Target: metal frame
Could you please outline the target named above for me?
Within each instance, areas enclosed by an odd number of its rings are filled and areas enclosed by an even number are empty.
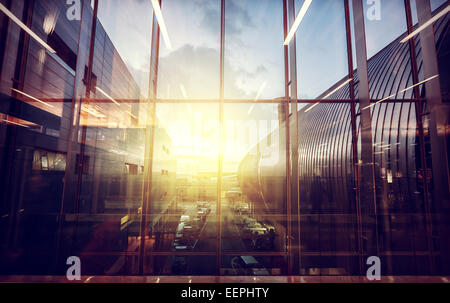
[[[298,146],[299,142],[298,137],[299,127],[298,120],[297,79],[296,41],[296,36],[295,34],[289,45],[289,71],[290,77],[289,81],[290,87],[290,110],[289,119],[285,124],[290,124],[292,118],[295,129],[289,128],[289,132],[288,136],[290,145],[288,149],[290,150],[290,171],[286,172],[290,174],[290,190],[291,212],[298,217],[295,237],[291,230],[290,238],[296,242],[290,246],[295,259],[298,263],[294,262],[290,271],[294,274],[299,273],[301,266],[300,226],[301,226],[299,190],[299,161]],[[295,0],[288,0],[288,18],[287,22],[291,28],[295,20]]]
[[[438,229],[440,238],[440,243],[441,251],[445,252],[445,259],[441,261],[442,270],[447,273],[450,269],[449,255],[450,253],[450,229],[448,224],[450,217],[450,179],[448,146],[449,142],[448,128],[450,121],[450,109],[449,104],[443,104],[442,99],[439,77],[432,81],[428,81],[425,85],[425,91],[427,103],[427,111],[430,113],[429,118],[429,130],[431,146],[432,160],[433,186],[433,200],[439,210],[441,210]],[[426,79],[439,73],[433,26],[427,26],[420,34],[420,42],[422,50],[424,77]],[[432,15],[429,1],[421,0],[416,0],[416,4],[419,26],[431,19]],[[432,211],[432,207],[429,203],[426,207],[428,215]]]
[[[284,55],[284,59],[285,95],[284,97],[286,101],[282,106],[284,111],[285,133],[285,137],[286,143],[285,148],[286,152],[285,156],[286,168],[286,209],[288,218],[287,227],[287,241],[288,261],[287,259],[288,274],[292,275],[293,271],[294,257],[292,250],[292,212],[291,189],[291,175],[290,170],[291,166],[290,151],[290,134],[289,111],[289,87],[291,83],[289,79],[289,47],[285,44],[283,51]],[[287,4],[285,0],[283,0],[283,27],[284,37],[286,38],[288,34],[287,8]]]
[[[353,9],[356,54],[357,64],[357,70],[359,82],[358,89],[358,101],[360,106],[361,137],[361,156],[359,168],[360,175],[359,176],[359,191],[360,199],[365,203],[360,203],[361,211],[361,220],[364,215],[371,216],[375,216],[375,247],[368,247],[366,251],[363,244],[363,254],[366,253],[369,255],[379,255],[377,212],[376,200],[375,181],[374,162],[372,140],[372,119],[370,110],[361,110],[361,109],[370,105],[370,97],[368,77],[368,69],[365,28],[364,21],[364,12],[362,0],[352,0]]]
[[[225,44],[225,0],[221,0],[221,8],[220,31],[220,92],[219,115],[219,144],[218,167],[217,188],[216,221],[217,226],[216,233],[217,231],[216,250],[216,266],[217,274],[220,275],[221,274],[220,270],[222,261],[222,244],[221,246],[222,238],[221,206],[222,190],[223,157],[224,120],[224,66]]]
[[[160,33],[160,29],[154,13],[152,15],[152,36],[150,56],[149,90],[148,95],[149,99],[147,103],[152,105],[147,107],[147,116],[151,118],[147,127],[145,142],[144,171],[144,178],[142,194],[141,220],[140,225],[140,239],[138,264],[138,270],[139,274],[145,274],[146,262],[145,239],[148,233],[148,226],[147,215],[151,215],[147,212],[150,208],[151,198],[152,176],[155,132],[156,119],[157,78],[159,59]],[[150,267],[153,263],[153,258],[150,254]],[[162,5],[161,0],[159,0],[161,6]]]
[[[359,256],[359,268],[360,274],[362,274],[364,265],[363,256],[362,233],[361,210],[359,177],[358,154],[357,146],[358,142],[358,135],[356,121],[356,105],[354,84],[354,80],[353,54],[351,36],[351,26],[349,0],[344,0],[346,29],[348,73],[348,77],[352,79],[349,84],[350,86],[351,108],[351,117],[352,139],[352,153],[353,181],[355,194],[355,198],[356,206],[355,204],[356,215],[357,235],[356,234]]]
[[[88,118],[88,114],[80,111],[81,129],[82,135],[80,144],[79,159],[79,163],[76,163],[78,170],[76,190],[75,197],[75,221],[72,227],[72,245],[73,245],[77,237],[78,222],[79,210],[82,186],[83,177],[84,173],[85,157],[85,153],[87,130],[87,122]],[[96,29],[97,21],[96,23],[98,8],[98,0],[94,0],[94,4],[91,28],[90,37],[89,51],[87,65],[87,85],[85,91],[85,96],[84,100],[80,100],[80,108],[83,103],[89,106],[90,100],[92,78],[93,62],[94,58],[95,38]]]
[[[430,203],[430,191],[427,177],[421,179],[422,180],[424,191],[425,215],[426,219],[427,239],[428,250],[430,251],[429,258],[430,268],[433,273],[435,270],[435,259],[433,256],[434,252],[432,230],[432,220],[430,210],[431,210]],[[422,176],[426,176],[428,173],[426,158],[423,119],[423,102],[415,102],[417,126],[418,127],[419,137],[420,159]],[[419,79],[416,54],[415,42],[414,38],[409,40],[410,58],[410,62],[412,70],[413,84],[419,83]],[[411,5],[410,0],[404,0],[408,34],[413,33],[414,27],[412,18]],[[415,99],[420,98],[419,86],[413,88],[413,95]]]
[[[247,104],[251,103],[256,104],[274,104],[289,103],[296,100],[288,98],[266,99],[223,99],[224,104],[236,104],[243,103]],[[188,103],[209,103],[216,104],[221,102],[220,99],[156,99],[156,104],[174,104],[181,103],[179,104]],[[320,102],[321,103],[347,103],[351,104],[356,100],[348,99],[296,99],[297,104],[312,104]],[[385,103],[396,103],[419,102],[425,102],[425,98],[409,98],[401,99],[391,98],[382,102]],[[139,103],[142,101],[135,99],[115,99],[116,102],[125,104],[130,103]],[[112,102],[108,99],[95,98],[95,104],[104,103],[108,104]],[[61,99],[51,99],[41,98],[40,100],[50,103],[55,102],[61,102]],[[63,99],[63,102],[72,102],[72,99]],[[372,103],[378,102],[380,100],[372,99],[369,101]],[[291,84],[286,84],[288,88]]]
[[[80,124],[79,116],[81,112],[80,109],[83,102],[82,96],[86,89],[86,85],[83,80],[84,74],[76,71],[73,93],[73,98],[68,100],[62,100],[71,104],[70,115],[66,140],[67,140],[67,157],[66,162],[69,167],[73,167],[77,152],[76,148],[78,139],[77,136],[79,130]],[[54,265],[55,272],[65,262],[59,259],[63,257],[64,252],[61,252],[63,240],[63,226],[66,219],[66,206],[71,201],[73,194],[76,198],[76,192],[75,194],[68,184],[77,177],[71,169],[66,169],[64,176],[64,182],[59,215],[57,242],[57,252]],[[93,18],[87,18],[85,12],[86,4],[83,0],[80,5],[82,6],[80,25],[78,36],[78,44],[80,45],[84,42],[90,45],[93,39],[91,34],[91,30]],[[82,48],[78,47],[77,52],[77,61],[76,70],[78,71],[83,70],[90,63],[88,62],[90,49]]]

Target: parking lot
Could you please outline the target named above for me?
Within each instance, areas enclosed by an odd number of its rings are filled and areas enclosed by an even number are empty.
[[[253,251],[257,252],[270,251],[274,250],[275,228],[266,222],[259,221],[250,213],[248,204],[238,201],[230,201],[225,198],[222,202],[221,220],[222,234],[221,244],[223,252]],[[217,241],[216,237],[217,217],[215,201],[200,201],[185,204],[183,213],[180,218],[171,250],[175,252],[215,252]],[[228,274],[245,275],[265,275],[270,274],[263,264],[267,263],[264,257],[252,256],[238,256],[224,255],[221,268]],[[216,274],[210,271],[216,267],[211,265],[207,256],[178,256],[169,257],[169,262],[172,274],[188,274],[194,272],[200,274]],[[211,262],[215,262],[215,258],[211,258]]]

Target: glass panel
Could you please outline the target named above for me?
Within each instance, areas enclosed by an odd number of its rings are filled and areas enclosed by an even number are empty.
[[[6,43],[4,64],[2,74],[1,93],[17,98],[23,103],[38,108],[34,111],[43,111],[43,115],[60,119],[63,115],[65,101],[70,101],[73,93],[75,72],[78,46],[77,45],[80,22],[76,20],[72,21],[68,20],[65,15],[66,6],[60,1],[34,1],[34,4],[23,1],[18,1],[10,6],[11,15],[21,17],[31,13],[32,17],[24,23],[37,38],[32,38],[11,21],[11,25],[7,31],[8,39]],[[51,136],[59,137],[59,125],[55,122],[51,125],[44,125],[41,120],[39,125],[48,128]],[[23,48],[18,47],[20,42],[24,42]]]
[[[218,142],[219,138],[218,119],[218,104],[168,103],[158,103],[156,109],[158,124],[156,129],[159,135],[155,135],[155,145],[153,153],[152,188],[148,224],[148,236],[146,240],[145,254],[148,262],[144,269],[148,273],[171,274],[214,274],[216,270],[215,257],[205,257],[215,260],[208,263],[204,262],[205,258],[201,256],[181,256],[177,254],[184,252],[215,252],[217,239],[216,232],[217,178]],[[152,252],[164,252],[177,253],[173,256],[154,256]]]
[[[326,104],[322,103],[310,110],[304,108],[299,111],[299,173],[300,195],[300,238],[302,255],[300,273],[306,275],[345,275],[354,273],[357,268],[358,261],[355,255],[357,250],[356,199],[353,188],[352,145],[350,104]]]
[[[150,54],[152,23],[152,7],[149,1],[143,1],[127,0],[125,1],[111,0],[109,1],[99,1],[96,35],[94,67],[94,73],[97,77],[97,86],[114,98],[134,98],[139,99],[140,96],[147,96],[150,61],[149,63]],[[119,87],[120,80],[128,80]],[[103,98],[107,96],[101,93],[98,96]],[[109,63],[105,58],[109,59]]]
[[[219,99],[220,55],[220,0],[198,0],[194,1],[176,0],[169,1],[162,1],[162,12],[166,25],[171,47],[171,49],[161,35],[158,80],[158,98],[165,99]]]
[[[148,224],[149,244],[146,248],[146,253],[151,255],[152,251],[179,252],[211,252],[216,250],[216,232],[217,220],[216,216],[219,130],[218,125],[218,105],[209,103],[159,103],[155,106],[158,121],[154,141],[152,179],[151,184],[152,191],[150,204]]]
[[[435,9],[442,7],[440,6],[444,7],[444,5],[442,5],[448,1],[445,0],[430,0],[430,4],[431,8],[432,11],[437,10]]]
[[[58,254],[58,231],[60,227],[59,215],[61,210],[67,155],[67,141],[72,110],[72,100],[74,96],[75,76],[81,20],[69,20],[66,16],[66,1],[48,0],[35,1],[2,1],[2,5],[5,9],[0,14],[0,173],[0,274],[50,274],[54,269]],[[13,17],[21,20],[24,27],[20,28]]]
[[[283,20],[282,1],[262,0],[248,0],[244,1],[234,0],[227,0],[225,5],[226,16],[225,35],[225,98],[232,99],[263,99],[278,98],[284,96],[284,85],[283,32]]]
[[[365,14],[365,28],[368,63],[370,97],[373,99],[394,98],[411,98],[412,91],[410,88],[412,84],[409,43],[401,43],[400,41],[407,33],[406,13],[405,12],[404,1],[400,0],[382,2],[374,1],[371,5],[363,1]],[[408,93],[404,93],[407,88]]]
[[[123,254],[137,254],[139,247],[140,224],[141,220],[145,141],[145,131],[149,124],[145,97],[148,91],[151,20],[148,15],[152,10],[150,2],[134,1],[99,1],[93,41],[92,72],[89,76],[89,61],[85,67],[83,80],[87,87],[80,105],[80,115],[73,130],[77,137],[77,143],[73,149],[70,166],[66,176],[68,188],[65,194],[65,218],[70,228],[63,231],[72,239],[72,254],[80,256],[81,261],[92,265],[94,272],[125,272],[129,270],[137,270],[137,266],[127,269],[128,263],[122,258]],[[96,255],[99,251],[104,253],[117,252],[121,254],[108,256],[104,261]]]
[[[367,55],[369,59],[383,48],[401,35],[407,30],[406,23],[406,15],[404,7],[404,1],[400,0],[394,0],[392,1],[372,1],[374,2],[363,1],[362,0],[365,14],[365,28],[367,37],[366,41],[367,45]]]
[[[222,232],[222,250],[227,251],[286,251],[286,219],[285,215],[286,207],[286,128],[284,122],[284,103],[244,103],[242,104],[226,104],[224,108],[224,124],[225,132],[223,164],[222,193],[223,198],[221,214]]]
[[[445,0],[430,0],[430,5],[432,13],[433,12],[437,11],[436,12],[444,7],[447,1]],[[416,6],[416,5],[415,1],[410,1],[411,7],[413,24],[416,24],[418,21]]]
[[[350,143],[352,142],[351,129],[350,104],[320,104],[310,111],[300,110],[299,115],[299,137],[300,195],[303,201],[300,206],[302,214],[318,214],[322,213],[345,214],[351,214],[354,210],[354,197],[352,193],[352,168],[343,164],[351,160]]]
[[[324,98],[341,99],[350,98],[348,82],[347,47],[346,37],[344,1],[327,0],[325,1],[314,1],[312,2],[297,31],[296,38],[297,69],[298,77],[298,95],[300,99],[320,99]],[[303,1],[296,2],[296,10],[303,6]],[[335,88],[339,88],[338,92]]]

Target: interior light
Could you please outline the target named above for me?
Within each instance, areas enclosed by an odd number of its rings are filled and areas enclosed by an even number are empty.
[[[433,76],[432,76],[418,83],[407,88],[400,91],[399,93],[401,93],[411,89],[417,86],[427,82],[434,79],[435,77],[436,79],[439,75],[438,74]]]
[[[348,83],[354,79],[352,78],[350,78],[346,80],[337,87],[330,92],[322,98],[322,100],[327,98],[329,97],[336,92],[346,85]],[[319,104],[321,102],[318,102],[314,104],[307,109],[306,108],[305,113],[309,111]]]
[[[99,91],[105,96],[109,99],[114,103],[119,106],[121,105],[113,98],[107,94],[107,93],[97,86],[96,85],[96,89]]]
[[[14,88],[11,88],[11,90],[15,92],[25,96],[29,98],[46,106],[53,108],[54,106],[48,103],[38,99],[32,96],[21,91]]]
[[[299,26],[309,7],[312,2],[312,0],[305,0],[290,30],[284,42],[284,45],[289,45],[290,42],[294,36]],[[153,1],[155,0],[151,0]]]
[[[18,123],[4,119],[1,120],[7,123],[23,127],[28,128],[29,128],[29,126],[19,123]]]
[[[172,46],[169,38],[166,26],[164,20],[161,10],[161,8],[158,0],[151,0],[152,5],[158,22],[161,32],[162,35],[167,49],[172,50]]]
[[[411,33],[403,39],[402,38],[401,43],[404,43],[418,34],[422,31],[427,27],[431,25],[437,20],[443,16],[450,11],[450,3],[446,8],[441,11],[431,18],[426,22]]]

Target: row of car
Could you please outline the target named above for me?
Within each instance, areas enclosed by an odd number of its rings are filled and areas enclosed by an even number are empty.
[[[183,251],[190,250],[194,249],[195,245],[200,234],[206,222],[207,217],[210,213],[211,209],[208,202],[198,201],[196,207],[195,211],[191,211],[189,215],[186,214],[181,216],[176,232],[175,237],[173,244],[173,250],[178,251]]]

